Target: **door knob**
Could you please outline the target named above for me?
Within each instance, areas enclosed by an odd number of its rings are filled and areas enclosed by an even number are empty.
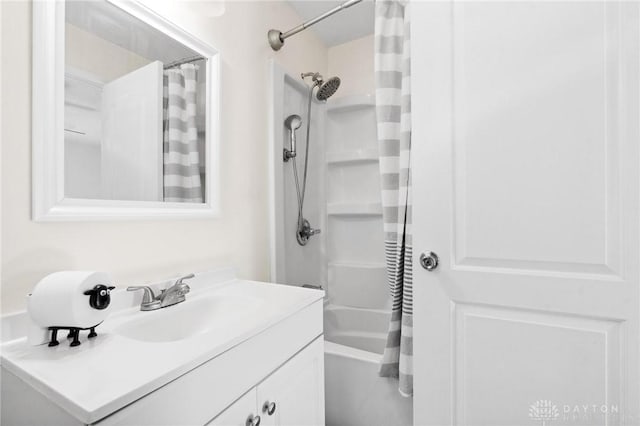
[[[269,416],[273,415],[276,409],[276,403],[274,402],[265,401],[262,408],[262,412],[268,414]]]
[[[261,421],[261,419],[259,415],[254,416],[253,414],[250,414],[247,419],[245,425],[248,426],[259,426]]]
[[[422,267],[428,271],[433,271],[438,267],[439,261],[437,254],[433,252],[429,252],[428,254],[422,253],[419,260]]]

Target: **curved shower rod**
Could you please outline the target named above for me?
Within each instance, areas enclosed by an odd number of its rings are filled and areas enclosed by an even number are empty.
[[[274,51],[278,51],[284,44],[285,39],[300,32],[318,22],[340,11],[348,8],[362,1],[363,0],[348,0],[342,4],[312,19],[307,21],[284,33],[278,30],[272,29],[268,32],[268,40],[271,47]]]

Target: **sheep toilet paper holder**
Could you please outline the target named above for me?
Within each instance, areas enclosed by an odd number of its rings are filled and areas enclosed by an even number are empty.
[[[68,330],[67,339],[71,338],[73,340],[70,344],[72,347],[80,345],[79,336],[80,331],[90,330],[87,338],[93,338],[97,336],[95,329],[102,321],[101,322],[90,327],[83,328],[77,327],[51,326],[47,329],[51,331],[51,339],[48,344],[49,347],[57,346],[59,343],[57,336],[59,330]],[[85,291],[83,294],[89,296],[89,306],[94,309],[101,310],[106,309],[110,303],[110,291],[114,289],[114,286],[107,286],[100,284],[95,286],[90,290]]]
[[[95,329],[107,318],[111,301],[111,292],[115,287],[110,284],[114,282],[109,275],[103,272],[87,271],[60,271],[48,275],[38,282],[27,298],[27,310],[30,320],[28,335],[28,343],[32,345],[41,345],[47,343],[51,347],[59,345],[58,336],[60,331],[67,330],[72,347],[80,345],[80,331],[88,330],[90,339],[97,336]]]

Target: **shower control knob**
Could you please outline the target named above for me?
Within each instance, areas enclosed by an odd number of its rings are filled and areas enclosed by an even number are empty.
[[[433,271],[438,267],[439,261],[437,254],[433,252],[429,252],[428,254],[422,253],[419,260],[422,267],[428,271]]]

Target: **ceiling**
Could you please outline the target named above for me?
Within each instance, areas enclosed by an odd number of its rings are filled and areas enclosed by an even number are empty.
[[[70,1],[65,3],[65,18],[66,22],[82,29],[96,36],[150,60],[158,60],[166,64],[181,59],[197,56],[198,54],[174,39],[124,11],[111,3],[104,1]]]
[[[363,0],[363,1],[337,13],[326,19],[310,27],[307,31],[314,31],[327,46],[330,47],[372,34],[374,30],[374,0]],[[340,1],[326,0],[289,0],[289,2],[304,21],[311,19],[345,2],[345,0]],[[279,28],[283,33],[291,28]]]

